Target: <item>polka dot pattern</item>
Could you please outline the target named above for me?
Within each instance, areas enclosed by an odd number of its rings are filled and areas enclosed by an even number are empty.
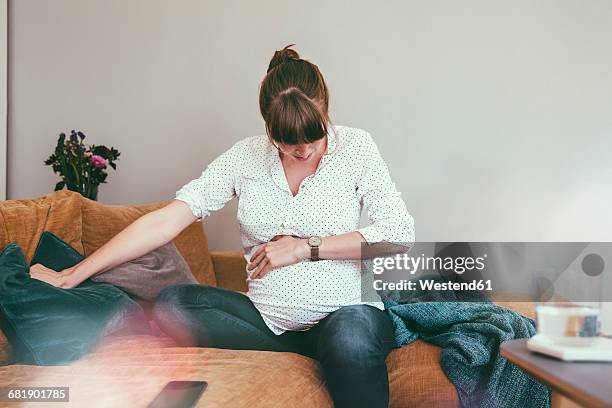
[[[208,165],[199,178],[192,180],[176,192],[176,199],[186,202],[193,213],[200,220],[221,208],[235,196],[239,199],[237,216],[245,258],[248,262],[257,248],[279,234],[307,237],[315,235],[325,237],[358,230],[369,243],[384,241],[413,244],[414,240],[414,221],[390,176],[389,171],[371,135],[364,130],[345,126],[332,126],[328,135],[327,149],[314,173],[303,180],[296,195],[291,194],[278,152],[270,143],[266,135],[250,136],[238,142]],[[330,313],[343,306],[354,304],[369,304],[384,309],[381,301],[362,302],[360,260],[322,260],[317,262],[306,261],[272,270],[261,279],[248,279],[248,295],[272,331],[279,334],[287,330],[307,330]],[[370,225],[359,228],[360,212],[363,207],[367,211]]]

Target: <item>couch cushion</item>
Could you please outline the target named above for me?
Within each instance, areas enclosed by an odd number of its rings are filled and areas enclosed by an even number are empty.
[[[127,327],[131,329],[132,323],[139,323],[144,329],[145,316],[140,306],[119,289],[109,284],[97,283],[87,280],[76,288],[70,289],[61,289],[30,277],[28,265],[19,246],[12,242],[0,252],[0,326],[10,342],[14,359],[23,363],[40,365],[61,364],[78,359],[82,356],[106,334],[115,333]],[[59,271],[80,262],[83,258],[78,252],[47,232],[41,235],[41,241],[32,260]]]
[[[440,360],[441,348],[417,339],[404,347],[392,350],[386,360],[389,374],[390,402],[388,407],[460,407],[458,395],[454,386],[448,379],[440,366]]]
[[[4,334],[2,330],[0,330],[0,366],[11,363],[10,353],[11,351],[10,343],[9,345],[8,340]]]
[[[43,231],[50,231],[66,242],[80,253],[84,255],[84,249],[81,241],[82,233],[81,208],[81,194],[66,190],[62,190],[32,199],[23,199],[0,201],[0,249],[12,242],[16,243],[23,250],[27,263],[31,261],[37,244]]]
[[[155,300],[163,289],[180,284],[194,284],[198,283],[192,274],[188,265],[172,241],[171,241],[137,258],[114,267],[91,278],[93,281],[109,283],[138,299],[151,302]]]
[[[211,251],[211,255],[218,286],[240,292],[246,292],[248,288],[246,280],[247,279],[246,268],[246,261],[244,257],[244,253],[241,249],[240,251]]]
[[[147,406],[169,380],[208,381],[208,386],[196,406],[211,408],[231,407],[236,408],[279,408],[292,407],[315,408],[332,408],[332,403],[322,379],[320,369],[315,360],[293,353],[218,349],[214,348],[176,347],[168,337],[143,336],[109,336],[104,344],[82,359],[68,367],[43,367],[16,365],[0,367],[0,387],[21,386],[55,386],[70,387],[70,403],[75,406],[100,407]]]
[[[115,205],[105,204],[82,197],[83,232],[82,236],[83,246],[87,257],[139,217],[149,212],[166,206],[171,200],[151,204],[131,205]],[[182,231],[173,241],[177,248],[188,264],[194,277],[201,283],[212,286],[217,286],[212,262],[202,222],[195,222]]]
[[[333,407],[323,380],[320,368],[316,361],[293,353],[286,353],[189,347],[176,347],[173,341],[165,336],[110,336],[91,353],[69,367],[48,367],[40,371],[39,367],[13,366],[0,368],[0,388],[15,385],[25,386],[41,381],[43,385],[71,386],[71,401],[98,403],[102,406],[142,405],[150,402],[168,380],[208,380],[208,388],[196,406],[205,407],[246,407],[250,408],[269,407]],[[402,348],[393,350],[387,359],[390,388],[390,408],[417,407],[460,407],[456,391],[439,366],[440,348],[418,340]],[[103,390],[114,390],[110,394]]]

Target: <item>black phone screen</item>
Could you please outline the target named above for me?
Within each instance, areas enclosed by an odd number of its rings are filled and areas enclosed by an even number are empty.
[[[152,402],[148,406],[148,408],[189,408],[193,407],[207,386],[207,382],[203,381],[172,381],[167,384]]]

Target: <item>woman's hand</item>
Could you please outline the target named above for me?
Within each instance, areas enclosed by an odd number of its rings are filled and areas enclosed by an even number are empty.
[[[40,280],[59,288],[69,289],[76,286],[70,278],[72,274],[74,267],[68,268],[61,271],[57,272],[40,264],[35,264],[30,267],[30,275],[32,278]]]
[[[253,255],[247,266],[248,271],[254,270],[249,279],[254,279],[261,278],[274,268],[294,264],[300,262],[308,257],[310,250],[306,239],[298,238],[286,235],[277,235],[268,242],[261,246]]]

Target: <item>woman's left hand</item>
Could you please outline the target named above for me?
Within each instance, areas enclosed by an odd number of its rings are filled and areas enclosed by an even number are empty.
[[[254,279],[261,278],[274,268],[294,264],[306,259],[309,253],[309,247],[306,239],[285,235],[277,235],[268,242],[261,246],[253,255],[247,266],[248,271],[254,270],[249,279]]]

